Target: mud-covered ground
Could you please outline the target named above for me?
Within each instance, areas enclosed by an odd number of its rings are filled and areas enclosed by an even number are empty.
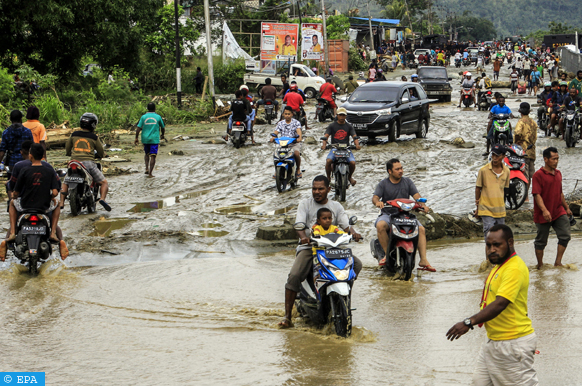
[[[326,154],[317,141],[327,126],[314,121],[312,101],[308,109],[311,129],[303,148],[303,178],[298,188],[278,195],[273,181],[272,145],[267,142],[274,126],[257,125],[255,137],[257,144],[237,150],[220,140],[226,121],[167,128],[168,143],[161,147],[153,179],[145,176],[141,148],[133,146],[133,135],[126,135],[110,145],[123,151],[109,153],[130,162],[117,162],[109,179],[111,212],[99,209],[97,214],[72,217],[67,207],[62,214],[60,223],[72,254],[64,264],[51,260],[37,279],[20,273],[11,260],[0,265],[0,338],[6,371],[46,371],[48,384],[276,384],[333,385],[340,384],[449,385],[468,384],[480,343],[485,339],[484,331],[475,331],[455,343],[445,341],[445,333],[452,324],[477,312],[485,272],[479,270],[485,254],[482,240],[441,240],[429,243],[429,261],[439,272],[426,273],[408,283],[394,282],[377,269],[368,247],[377,213],[370,200],[377,182],[386,177],[385,162],[394,157],[402,159],[405,169],[435,212],[463,216],[473,209],[475,174],[484,163],[486,112],[457,108],[459,81],[454,68],[449,68],[455,89],[452,103],[431,104],[431,122],[426,140],[405,136],[394,143],[367,145],[357,153],[356,186],[349,189],[345,208],[360,219],[357,227],[366,239],[353,248],[365,265],[353,292],[355,335],[346,341],[297,320],[297,328],[285,332],[275,328],[283,310],[283,286],[294,257],[292,245],[256,240],[258,226],[281,224],[285,215],[293,216],[299,200],[310,196],[310,181],[324,170]],[[575,236],[563,259],[569,268],[531,270],[530,315],[540,338],[540,355],[535,358],[542,385],[579,385],[580,343],[581,287],[577,267],[582,240]],[[541,151],[551,145],[558,147],[566,194],[580,185],[580,148],[566,149],[562,140],[539,138],[537,167],[542,166]],[[531,236],[521,236],[516,248],[530,267],[535,265]],[[515,113],[521,100],[535,103],[535,97],[520,96],[506,101]],[[62,149],[48,152],[49,162],[65,162]],[[475,148],[459,148],[449,142],[458,137],[475,144]],[[553,262],[555,239],[549,241],[547,263]],[[412,69],[389,74],[393,80],[412,73]],[[9,219],[5,212],[1,218],[5,229]],[[171,140],[178,135],[190,137],[185,140]]]

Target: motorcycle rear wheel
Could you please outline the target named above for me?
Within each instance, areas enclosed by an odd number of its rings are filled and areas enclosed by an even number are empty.
[[[526,183],[522,180],[518,178],[513,178],[509,183],[515,188],[516,194],[516,203],[515,205],[509,200],[507,196],[505,198],[505,203],[506,209],[512,210],[516,210],[520,208],[526,200],[528,191]],[[510,190],[512,187],[510,185]]]
[[[318,121],[321,122],[325,122],[326,118],[325,119],[325,114],[323,110],[321,110],[318,115]]]
[[[350,301],[349,297],[336,294],[333,294],[331,298],[332,306],[332,315],[336,334],[341,337],[347,338],[351,335],[352,327],[352,318],[350,305]]]
[[[32,275],[36,275],[38,274],[37,261],[38,261],[36,256],[29,258],[29,265],[28,269],[30,274]]]
[[[76,216],[80,213],[81,205],[79,199],[79,197],[77,191],[77,187],[69,189],[69,201],[70,205],[71,213],[72,216]]]

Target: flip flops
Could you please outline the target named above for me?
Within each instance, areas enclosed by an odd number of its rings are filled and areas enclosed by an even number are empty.
[[[419,266],[418,270],[422,271],[435,272],[436,272],[436,269],[434,268],[429,264],[428,265],[423,267],[421,266]]]
[[[110,212],[111,210],[111,209],[110,205],[105,202],[104,200],[100,200],[99,202],[103,207],[105,210]]]

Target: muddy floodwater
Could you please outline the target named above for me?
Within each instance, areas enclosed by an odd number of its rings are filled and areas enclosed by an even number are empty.
[[[486,270],[480,268],[485,257],[483,239],[429,241],[428,259],[438,272],[415,276],[411,282],[394,281],[379,270],[369,251],[369,241],[376,235],[373,226],[377,213],[370,201],[376,183],[386,176],[385,161],[396,156],[402,160],[406,171],[434,211],[462,216],[472,209],[476,172],[484,163],[486,112],[457,108],[459,81],[451,68],[455,90],[452,103],[431,104],[431,125],[426,140],[405,136],[395,143],[364,146],[356,155],[356,186],[349,189],[345,209],[360,219],[356,227],[366,239],[352,248],[365,265],[354,287],[352,302],[354,330],[350,339],[337,338],[330,328],[319,330],[297,317],[294,329],[281,330],[276,327],[283,315],[284,285],[295,254],[293,244],[259,241],[254,237],[260,225],[281,225],[286,215],[293,218],[299,201],[310,196],[310,181],[324,170],[326,153],[316,144],[303,144],[303,177],[297,189],[278,194],[273,181],[272,146],[266,142],[273,126],[257,125],[255,137],[259,144],[236,150],[230,145],[206,143],[204,139],[178,143],[183,156],[160,155],[153,179],[146,178],[138,155],[130,165],[137,173],[109,178],[111,210],[71,217],[68,207],[61,214],[61,225],[72,254],[64,263],[54,259],[44,264],[38,277],[30,277],[12,260],[0,264],[0,348],[2,371],[44,371],[49,385],[469,385],[480,344],[487,338],[484,329],[477,328],[453,343],[446,340],[445,333],[455,323],[477,312]],[[575,234],[564,257],[565,268],[552,267],[557,239],[552,235],[546,251],[546,267],[536,271],[532,235],[520,235],[515,248],[530,268],[529,313],[540,342],[535,362],[541,385],[582,385],[582,292],[581,267],[582,236]],[[566,149],[563,141],[542,137],[538,142],[538,168],[543,147],[555,144],[560,150],[565,193],[573,191],[580,176],[580,148]],[[318,139],[327,126],[313,121],[306,135]],[[476,147],[459,149],[447,142],[459,136]],[[520,102],[510,97],[508,104],[515,112]],[[5,230],[9,219],[5,212],[0,216]],[[520,96],[520,100],[535,103],[535,99]]]

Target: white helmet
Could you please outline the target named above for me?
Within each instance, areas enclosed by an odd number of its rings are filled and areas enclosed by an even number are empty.
[[[249,90],[248,86],[244,85],[240,86],[239,90],[243,90],[244,89]]]
[[[467,72],[466,75],[467,77],[471,77],[473,75],[469,72]]]

